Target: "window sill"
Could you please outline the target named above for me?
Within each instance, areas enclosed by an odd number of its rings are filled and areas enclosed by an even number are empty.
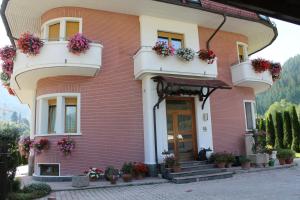
[[[37,134],[33,136],[36,137],[45,137],[60,136],[80,136],[83,134],[79,133],[61,133],[59,134]]]

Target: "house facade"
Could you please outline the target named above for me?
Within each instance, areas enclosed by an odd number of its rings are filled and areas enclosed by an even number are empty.
[[[34,162],[34,176],[58,176],[65,177],[82,173],[90,167],[105,167],[111,165],[119,167],[125,162],[133,161],[146,163],[154,175],[156,165],[163,162],[163,151],[171,152],[181,161],[194,160],[202,148],[209,148],[215,152],[225,151],[244,155],[244,133],[255,128],[255,94],[267,90],[273,83],[271,75],[266,72],[259,74],[255,73],[248,56],[270,45],[277,36],[277,30],[267,17],[206,0],[196,1],[166,0],[106,0],[66,1],[52,0],[41,3],[37,0],[26,1],[16,0],[3,0],[2,13],[8,35],[14,45],[21,34],[28,31],[43,39],[44,45],[37,56],[29,56],[17,51],[11,83],[11,87],[22,103],[29,105],[32,114],[31,125],[31,138],[36,141],[46,137],[50,143],[49,149],[39,153],[30,152]],[[152,49],[157,41],[164,41],[175,48],[187,47],[196,51],[209,48],[218,56],[213,63],[209,64],[196,57],[190,62],[180,60],[175,56],[163,57],[156,54]],[[67,46],[67,39],[78,32],[90,39],[90,48],[85,54],[75,55],[69,52]],[[70,155],[66,156],[57,148],[57,141],[64,137],[71,137],[75,142],[75,148]]]

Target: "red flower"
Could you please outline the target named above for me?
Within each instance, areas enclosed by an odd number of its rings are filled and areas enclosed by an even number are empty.
[[[214,61],[216,57],[215,53],[211,50],[202,49],[197,53],[199,54],[199,58],[204,61],[205,61],[209,64],[212,64]]]

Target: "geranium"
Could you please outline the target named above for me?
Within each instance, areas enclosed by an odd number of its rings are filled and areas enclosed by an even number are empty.
[[[70,137],[66,138],[67,137],[63,138],[57,142],[57,144],[59,148],[59,150],[65,154],[66,156],[70,154],[71,154],[72,150],[74,150],[75,146],[75,144],[73,140]]]
[[[0,56],[1,60],[5,61],[4,62],[8,60],[13,60],[16,55],[16,49],[12,46],[6,46],[0,49]]]
[[[216,57],[215,53],[212,50],[202,49],[197,53],[199,54],[199,58],[204,61],[205,61],[209,64],[213,64],[214,61]]]
[[[28,158],[31,146],[32,146],[33,141],[29,139],[31,138],[30,137],[27,137],[20,139],[19,144],[19,151],[21,155],[26,157],[27,158]]]
[[[90,180],[94,180],[92,181],[99,180],[102,174],[103,176],[104,174],[103,170],[96,168],[94,168],[90,167],[89,170],[88,170],[84,172],[88,177],[89,175]]]
[[[4,85],[9,85],[9,82],[10,78],[9,74],[8,74],[5,72],[1,72],[0,77],[1,80]]]
[[[155,44],[155,46],[151,49],[154,50],[157,54],[158,55],[165,57],[169,56],[173,56],[175,52],[175,50],[172,46],[168,46],[166,42],[160,41]]]
[[[134,163],[134,168],[133,170],[136,175],[143,175],[143,176],[148,173],[148,168],[144,163],[138,162],[140,163]]]
[[[44,138],[43,138],[39,140],[34,142],[33,145],[34,148],[37,153],[41,153],[43,150],[47,150],[49,147],[49,143],[48,139]]]
[[[27,32],[28,33],[23,33],[19,39],[18,38],[17,45],[19,49],[20,49],[22,53],[35,56],[36,55],[40,53],[41,46],[42,48],[44,44],[38,37],[37,37],[32,34]]]
[[[79,33],[76,34],[68,40],[69,42],[67,46],[69,50],[69,52],[76,54],[85,53],[89,48],[89,43],[90,41],[81,34]]]
[[[8,74],[9,74],[9,77],[13,72],[13,67],[14,65],[13,60],[7,60],[3,62],[2,67],[2,71]]]
[[[280,75],[282,70],[281,64],[279,63],[277,63],[271,62],[269,70],[272,76],[274,82],[275,81],[277,80],[280,79]]]
[[[271,63],[267,60],[260,58],[256,58],[258,59],[255,59],[251,61],[253,68],[256,73],[261,73],[265,71],[270,69]]]
[[[176,50],[176,56],[185,61],[192,61],[194,59],[195,51],[190,48],[180,48]]]

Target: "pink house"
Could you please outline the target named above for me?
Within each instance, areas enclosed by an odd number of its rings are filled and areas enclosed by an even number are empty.
[[[152,174],[156,173],[156,165],[163,162],[162,152],[166,150],[174,154],[181,161],[195,160],[201,148],[210,148],[215,152],[226,151],[238,154],[245,154],[244,133],[255,128],[255,95],[270,88],[273,83],[271,73],[255,73],[248,56],[270,45],[277,36],[277,30],[268,17],[205,0],[88,0],[82,1],[70,0],[66,1],[56,0],[41,1],[3,0],[1,13],[9,36],[13,45],[23,32],[31,32],[43,39],[44,45],[37,56],[28,56],[18,51],[14,64],[14,70],[10,84],[15,93],[22,103],[28,104],[32,112],[31,127],[31,138],[36,141],[46,137],[50,142],[50,148],[39,154],[31,152],[34,159],[34,176],[67,177],[81,173],[91,166],[103,168],[110,165],[120,167],[124,161],[138,161],[148,165]],[[212,64],[198,58],[197,52],[192,61],[181,60],[177,55],[164,57],[156,54],[152,48],[158,41],[163,41],[177,49],[189,48],[196,52],[202,49],[211,49],[217,56]],[[91,40],[90,47],[85,53],[75,55],[68,51],[67,39],[79,32]],[[75,149],[67,156],[60,152],[56,142],[67,135],[75,141]]]

